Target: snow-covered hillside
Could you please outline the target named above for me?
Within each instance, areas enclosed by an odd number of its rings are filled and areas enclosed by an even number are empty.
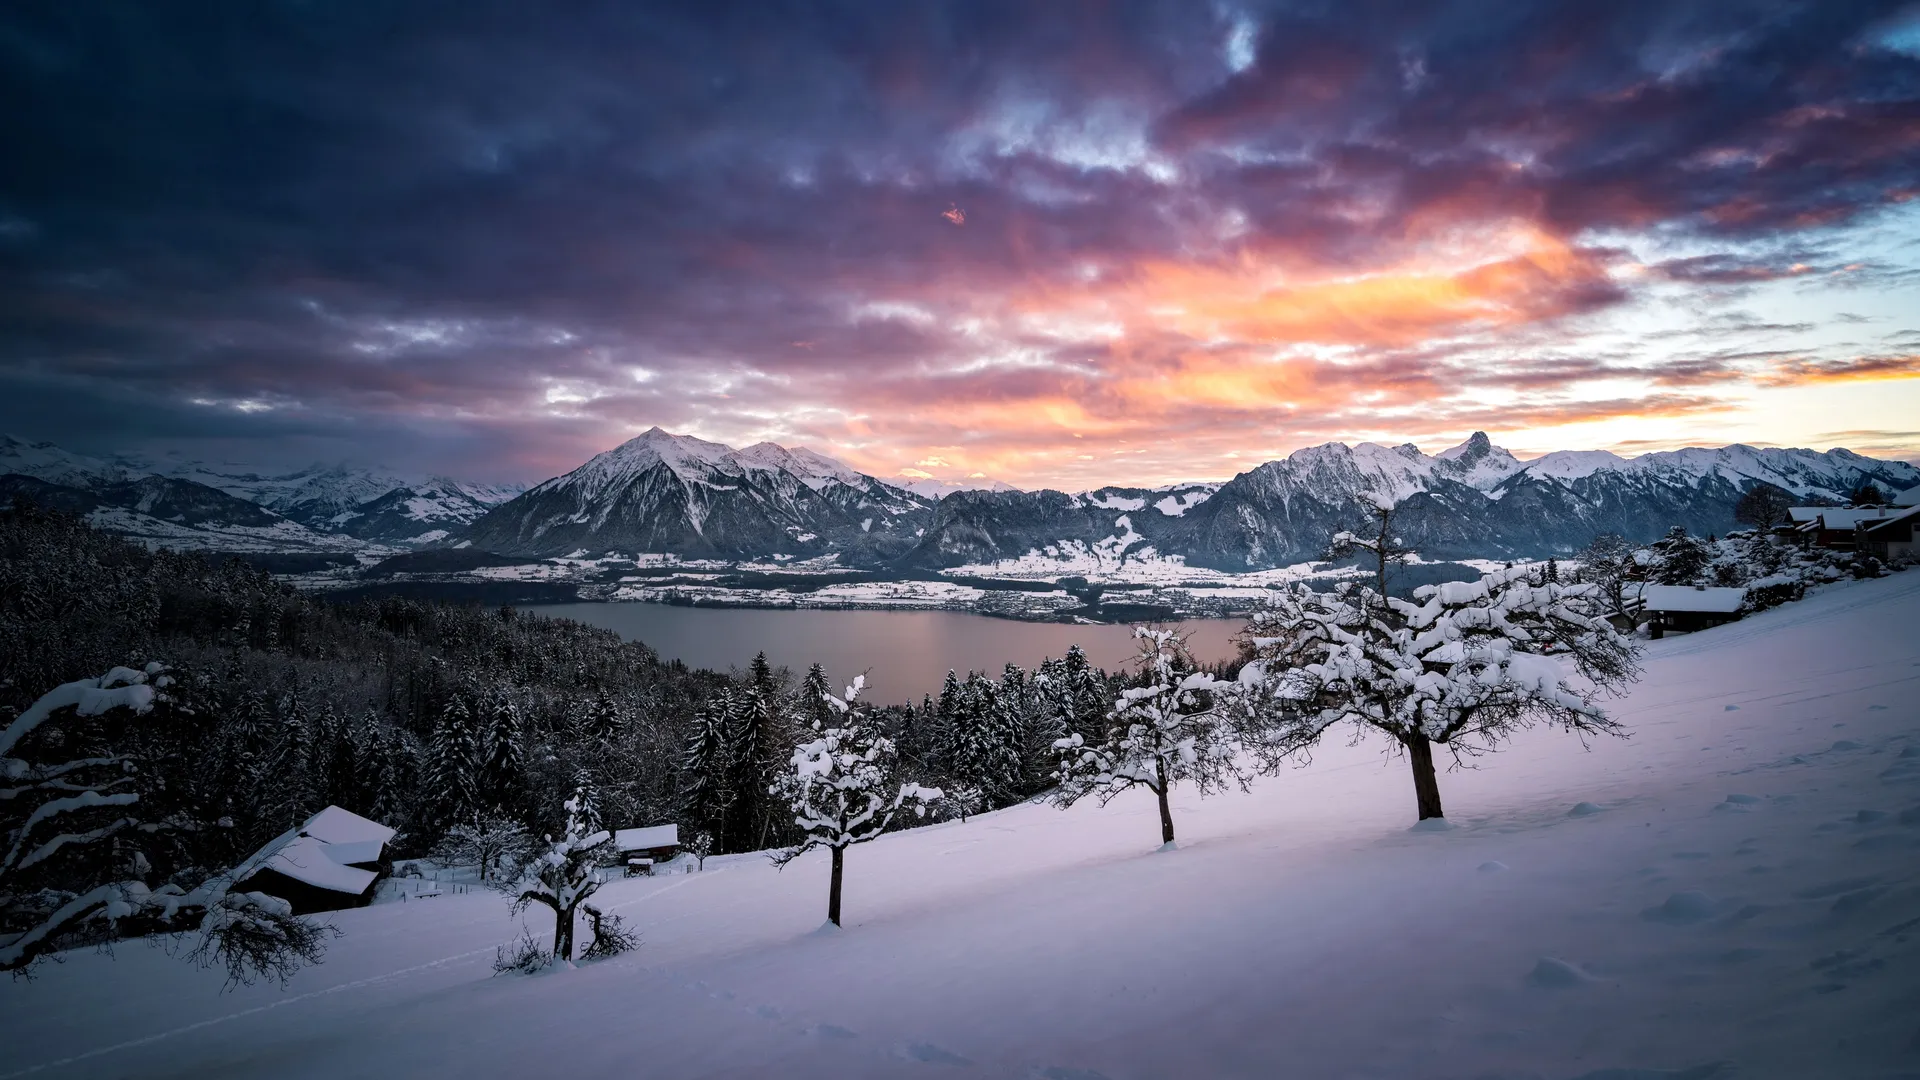
[[[1616,711],[1633,737],[1592,747],[1540,730],[1473,770],[1441,777],[1454,829],[1409,832],[1414,810],[1404,763],[1382,763],[1375,745],[1326,749],[1311,765],[1205,801],[1175,789],[1181,848],[1161,853],[1151,795],[1060,811],[1035,804],[889,836],[848,854],[845,932],[821,933],[827,859],[810,855],[780,872],[753,855],[709,860],[704,873],[611,882],[597,899],[641,929],[645,945],[631,956],[539,977],[489,977],[495,946],[518,933],[502,898],[474,892],[340,913],[329,959],[288,986],[219,994],[220,978],[143,947],[72,956],[31,983],[0,984],[10,1035],[0,1077],[162,1076],[997,1077],[1052,1080],[1218,1077],[1544,1078],[1548,1080],[1743,1080],[1910,1076],[1915,1066],[1914,1002],[1920,994],[1920,603],[1920,573],[1839,585],[1733,625],[1650,644],[1644,678]]]

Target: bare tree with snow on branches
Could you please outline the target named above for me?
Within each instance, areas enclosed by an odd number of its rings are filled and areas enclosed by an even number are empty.
[[[1387,734],[1411,762],[1419,820],[1444,817],[1434,762],[1435,744],[1451,752],[1456,763],[1491,751],[1518,732],[1539,724],[1557,725],[1580,736],[1625,734],[1601,703],[1636,678],[1636,650],[1602,616],[1601,586],[1547,581],[1540,570],[1523,567],[1492,571],[1477,581],[1422,586],[1409,602],[1384,594],[1388,560],[1408,554],[1392,536],[1392,507],[1375,507],[1378,529],[1374,537],[1337,536],[1335,547],[1373,552],[1377,566],[1371,586],[1348,583],[1322,594],[1300,585],[1254,616],[1247,633],[1256,655],[1240,674],[1263,730],[1258,744],[1272,764],[1310,751],[1330,728],[1345,722]]]
[[[568,816],[563,835],[547,838],[547,848],[525,867],[517,887],[521,890],[511,909],[515,915],[534,904],[549,908],[556,918],[552,961],[572,966],[576,916],[584,903],[598,891],[600,884],[593,869],[612,841],[612,832],[594,827],[586,818],[590,812],[588,793],[582,786],[563,804]]]
[[[943,796],[941,790],[896,780],[897,751],[892,740],[881,734],[866,703],[859,698],[865,687],[865,675],[854,677],[843,698],[820,693],[825,708],[812,726],[811,737],[794,748],[787,772],[781,773],[769,791],[787,802],[804,837],[800,843],[772,853],[773,862],[782,867],[807,851],[824,847],[831,852],[828,922],[837,927],[841,924],[841,900],[845,849],[883,834],[901,809],[910,805],[916,814],[924,815],[927,805]]]
[[[1249,777],[1237,762],[1238,738],[1224,700],[1238,692],[1238,687],[1197,669],[1181,635],[1174,630],[1134,627],[1142,684],[1124,689],[1107,717],[1108,735],[1095,743],[1076,732],[1054,743],[1059,759],[1055,803],[1064,808],[1091,794],[1103,805],[1123,791],[1138,787],[1153,791],[1158,801],[1163,845],[1174,845],[1175,835],[1168,792],[1175,783],[1191,780],[1204,796],[1233,782],[1244,790]]]

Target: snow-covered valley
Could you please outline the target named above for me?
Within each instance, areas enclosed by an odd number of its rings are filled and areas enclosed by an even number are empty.
[[[1537,730],[1475,769],[1442,775],[1452,829],[1417,832],[1405,764],[1380,759],[1378,744],[1330,745],[1309,765],[1206,800],[1176,788],[1179,849],[1159,852],[1155,803],[1145,792],[1065,811],[1032,804],[883,837],[848,854],[845,931],[821,932],[827,860],[817,853],[778,871],[754,854],[709,859],[704,872],[610,883],[598,898],[644,934],[639,953],[536,977],[490,976],[494,948],[519,932],[502,897],[476,892],[343,912],[326,962],[277,987],[220,993],[220,978],[135,944],[110,957],[80,953],[0,990],[11,1038],[0,1076],[410,1076],[885,1077],[949,1075],[1081,1080],[1162,1077],[1488,1077],[1608,1080],[1905,1076],[1920,1064],[1920,574],[1838,584],[1724,628],[1648,643],[1644,676],[1614,711],[1632,737],[1593,745]]]

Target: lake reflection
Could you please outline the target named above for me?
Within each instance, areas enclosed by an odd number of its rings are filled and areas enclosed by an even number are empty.
[[[864,670],[875,702],[899,703],[937,692],[947,669],[998,672],[1010,661],[1030,670],[1044,658],[1062,656],[1072,644],[1079,644],[1095,665],[1113,670],[1134,655],[1130,626],[1029,623],[951,611],[830,610],[688,607],[649,603],[578,603],[527,607],[528,612],[581,621],[649,644],[664,658],[722,671],[744,667],[755,653],[763,650],[774,665],[790,667],[798,677],[815,661],[824,665],[836,688]],[[1208,661],[1227,658],[1235,652],[1230,639],[1245,626],[1241,619],[1205,619],[1180,623],[1197,658]]]

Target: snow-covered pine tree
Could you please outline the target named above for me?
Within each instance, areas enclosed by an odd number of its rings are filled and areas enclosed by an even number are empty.
[[[681,763],[683,811],[693,823],[715,835],[725,837],[728,811],[734,797],[729,785],[730,773],[728,753],[727,721],[732,710],[731,688],[727,688],[697,712]]]
[[[437,820],[446,823],[467,822],[473,820],[480,810],[479,780],[481,769],[481,743],[475,720],[463,695],[455,694],[447,701],[440,714],[429,745],[424,779],[428,788],[427,797]]]
[[[778,753],[787,736],[780,729],[780,689],[763,652],[752,660],[745,685],[737,690],[728,728],[728,789],[734,793],[734,801],[728,816],[732,832],[731,851],[759,850],[765,846],[776,809],[766,794],[778,767]]]
[[[623,718],[616,702],[603,692],[595,698],[583,719],[582,736],[587,742],[600,746],[609,746],[616,741],[623,726]]]
[[[1091,794],[1104,805],[1123,791],[1142,786],[1157,796],[1163,845],[1173,845],[1175,834],[1168,795],[1173,784],[1191,780],[1203,796],[1231,783],[1245,789],[1248,777],[1237,762],[1238,741],[1225,702],[1238,688],[1197,669],[1179,632],[1136,625],[1134,633],[1138,646],[1139,682],[1122,690],[1110,713],[1106,737],[1092,742],[1077,732],[1055,742],[1059,760],[1055,803],[1064,808]]]
[[[1434,765],[1434,744],[1447,748],[1458,759],[1491,751],[1518,731],[1546,722],[1581,735],[1624,734],[1599,703],[1635,676],[1634,649],[1602,616],[1599,585],[1536,582],[1526,568],[1496,570],[1473,582],[1450,582],[1417,588],[1412,602],[1386,596],[1378,589],[1385,577],[1377,557],[1375,587],[1345,584],[1326,594],[1299,585],[1254,617],[1247,632],[1256,656],[1241,672],[1241,683],[1259,691],[1255,712],[1265,730],[1260,741],[1271,766],[1310,750],[1331,727],[1346,722],[1384,732],[1411,763],[1419,819],[1444,817]],[[1335,544],[1376,552],[1391,548],[1391,508],[1380,508],[1382,547],[1344,535]]]
[[[589,796],[582,788],[564,803],[566,822],[564,833],[559,838],[547,837],[546,849],[525,867],[517,888],[521,890],[511,909],[516,915],[535,903],[552,910],[556,920],[552,959],[572,966],[576,916],[582,904],[600,888],[593,871],[596,863],[612,841],[612,834],[588,823]]]
[[[522,724],[519,709],[507,687],[495,688],[488,700],[485,740],[482,748],[478,798],[482,805],[494,811],[506,812],[520,809],[526,782],[525,760],[522,745]]]
[[[296,918],[282,899],[258,893],[233,893],[230,886],[252,874],[260,855],[189,890],[171,882],[154,889],[144,877],[155,872],[136,842],[131,860],[115,855],[116,848],[134,838],[212,825],[150,803],[138,761],[90,742],[80,757],[64,756],[73,734],[58,729],[148,715],[169,681],[161,664],[150,663],[141,671],[118,666],[103,676],[63,684],[43,695],[0,731],[0,904],[15,930],[0,947],[0,971],[26,973],[38,960],[78,940],[99,941],[158,931],[191,931],[198,936],[187,957],[200,965],[224,964],[231,982],[249,983],[262,976],[283,981],[302,965],[319,962],[328,930]]]
[[[769,791],[787,802],[804,837],[799,844],[773,852],[773,862],[782,867],[807,851],[823,847],[831,851],[828,922],[840,926],[844,854],[847,847],[874,839],[885,831],[901,808],[910,804],[916,814],[924,814],[928,802],[941,798],[941,790],[898,781],[895,775],[896,750],[891,740],[879,733],[866,703],[858,700],[866,682],[863,675],[855,677],[842,699],[822,693],[817,720],[808,740],[793,749],[789,771],[780,774]]]
[[[1713,548],[1707,541],[1689,534],[1683,526],[1673,526],[1663,538],[1648,546],[1651,557],[1647,576],[1654,583],[1664,585],[1689,585],[1705,583],[1707,567],[1714,557]]]

